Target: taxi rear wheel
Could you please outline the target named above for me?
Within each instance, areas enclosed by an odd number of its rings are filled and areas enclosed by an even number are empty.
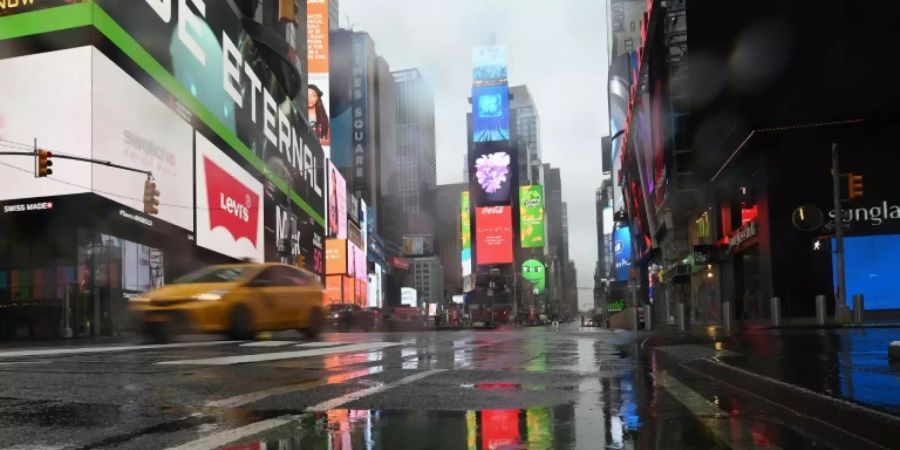
[[[318,308],[314,308],[310,311],[308,320],[307,327],[300,330],[307,338],[314,339],[320,335],[323,324],[323,312]]]
[[[228,334],[230,338],[238,340],[247,340],[252,339],[254,335],[251,316],[249,311],[244,305],[235,307],[230,316],[230,322]]]

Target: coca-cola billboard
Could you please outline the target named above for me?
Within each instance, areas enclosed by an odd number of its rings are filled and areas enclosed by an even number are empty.
[[[259,261],[264,259],[262,206],[263,194],[263,185],[201,135],[197,133],[196,140],[197,216],[197,245],[236,258],[249,258]]]
[[[503,264],[513,263],[513,247],[512,210],[510,206],[477,207],[475,220],[476,230],[476,257],[478,265]]]

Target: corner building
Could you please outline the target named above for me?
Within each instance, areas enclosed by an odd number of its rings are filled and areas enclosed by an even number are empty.
[[[683,1],[646,3],[639,48],[632,56],[614,60],[610,73],[633,72],[624,117],[618,106],[610,116],[628,119],[617,145],[615,185],[622,190],[624,205],[616,207],[617,216],[626,216],[631,230],[638,303],[652,303],[660,315],[654,323],[674,325],[676,304],[685,304],[688,325],[721,324],[725,301],[731,302],[733,318],[747,325],[772,321],[771,298],[780,297],[782,319],[811,319],[815,314],[815,296],[825,294],[830,316],[834,309],[836,265],[832,254],[834,219],[831,177],[831,144],[840,145],[841,174],[862,176],[863,196],[845,200],[847,295],[865,294],[867,316],[898,316],[900,296],[884,282],[900,274],[892,254],[900,241],[897,226],[900,215],[890,173],[900,159],[889,147],[897,139],[898,87],[888,71],[858,70],[891,51],[891,39],[886,31],[900,26],[900,9],[897,5],[841,2],[841,7],[810,2],[731,2],[727,8],[705,2]],[[809,232],[793,224],[793,213],[802,205],[822,211],[824,223]],[[878,86],[878,93],[860,92],[859,86]]]
[[[202,13],[188,3],[102,0],[90,2],[43,1],[8,9],[0,19],[0,28],[9,31],[0,38],[0,99],[0,136],[4,151],[31,151],[34,145],[55,152],[52,176],[34,178],[32,156],[0,156],[0,308],[0,338],[47,338],[72,333],[75,337],[117,334],[127,328],[127,300],[206,264],[248,259],[298,263],[321,277],[323,273],[325,158],[307,125],[305,105],[306,85],[299,61],[306,52],[304,7],[289,21],[283,21],[277,0],[247,3],[236,9],[210,2]],[[142,209],[145,174],[60,157],[67,154],[152,172],[160,194],[159,213],[148,216]],[[188,20],[187,34],[175,32],[177,25]]]

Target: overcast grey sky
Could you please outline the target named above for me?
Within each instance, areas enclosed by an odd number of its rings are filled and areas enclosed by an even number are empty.
[[[471,47],[491,43],[492,38],[507,46],[510,60],[509,81],[511,85],[527,84],[534,99],[541,121],[541,137],[544,162],[561,168],[564,201],[569,204],[570,252],[577,265],[579,288],[579,300],[582,308],[592,305],[593,270],[597,256],[594,193],[601,181],[600,138],[608,133],[607,87],[607,44],[605,0],[340,0],[340,26],[370,33],[374,41],[377,53],[385,57],[393,70],[416,67],[421,70],[435,92],[437,147],[437,175],[439,184],[463,182],[463,165],[466,148],[466,116],[471,86]]]

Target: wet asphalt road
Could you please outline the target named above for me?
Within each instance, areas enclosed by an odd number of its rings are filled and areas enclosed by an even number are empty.
[[[135,342],[3,346],[0,353],[0,449],[154,449],[177,448],[288,449],[592,449],[831,448],[792,424],[793,418],[767,403],[700,378],[673,374],[640,349],[641,335],[564,325],[559,333],[548,328],[404,333],[333,333],[311,343],[294,334],[274,335],[269,341],[229,342],[195,338],[173,344],[150,346]]]

